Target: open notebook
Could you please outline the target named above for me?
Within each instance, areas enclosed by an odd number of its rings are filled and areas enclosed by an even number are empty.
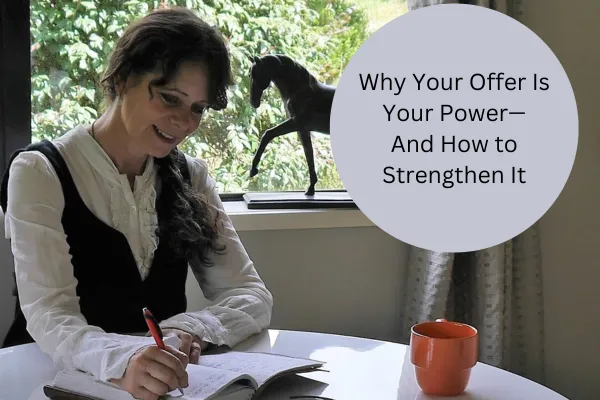
[[[256,397],[270,383],[281,376],[318,370],[324,363],[308,359],[290,357],[268,353],[230,351],[218,354],[205,354],[200,357],[199,365],[191,364],[187,366],[189,386],[183,389],[184,396],[177,390],[170,393],[165,399],[198,400],[249,400]],[[134,400],[133,396],[112,384],[98,381],[88,374],[78,371],[61,371],[56,376],[52,385],[48,385],[44,389],[46,396],[52,399]]]

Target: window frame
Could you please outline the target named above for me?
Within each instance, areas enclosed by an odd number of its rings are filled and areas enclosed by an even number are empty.
[[[30,0],[13,0],[1,2],[0,7],[0,142],[0,164],[4,172],[8,165],[11,155],[17,150],[31,144],[31,66],[30,43]]]
[[[2,2],[0,6],[0,145],[0,165],[5,172],[11,156],[15,151],[30,145],[32,136],[31,121],[32,106],[31,101],[31,44],[30,21],[30,0],[11,0]],[[238,201],[244,201],[245,192],[233,192],[231,193],[220,193],[220,197],[223,202]],[[347,192],[347,189],[323,189],[315,191],[319,193],[336,192]],[[301,191],[279,191],[285,193],[304,193]],[[265,191],[264,193],[278,193]],[[307,188],[310,182],[306,181]]]

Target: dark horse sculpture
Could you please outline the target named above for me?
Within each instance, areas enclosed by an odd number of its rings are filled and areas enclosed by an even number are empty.
[[[296,131],[303,147],[309,171],[310,184],[305,194],[311,196],[315,194],[315,186],[318,180],[315,168],[311,132],[330,134],[330,117],[335,88],[321,83],[304,67],[286,55],[266,55],[261,57],[252,57],[253,64],[251,68],[251,95],[250,104],[255,108],[259,107],[263,92],[273,83],[279,92],[283,101],[287,115],[287,119],[279,124],[266,130],[260,140],[259,147],[254,157],[250,173],[250,178],[258,175],[258,165],[267,145],[276,137]]]

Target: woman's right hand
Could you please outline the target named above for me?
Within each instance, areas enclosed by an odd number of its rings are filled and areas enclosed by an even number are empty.
[[[166,346],[168,351],[161,350],[156,346],[149,346],[143,348],[130,358],[127,368],[122,378],[113,380],[113,382],[131,394],[134,398],[144,400],[155,400],[171,391],[180,387],[184,388],[188,386],[188,375],[185,367],[188,363],[188,356],[184,353],[170,346]]]

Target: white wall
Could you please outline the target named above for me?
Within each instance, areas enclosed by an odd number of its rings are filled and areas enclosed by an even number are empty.
[[[580,115],[580,132],[578,152],[572,174],[561,196],[541,221],[546,311],[546,360],[548,385],[571,399],[600,399],[600,262],[600,30],[600,0],[525,0],[523,4],[523,14],[520,20],[542,38],[560,59],[573,85]]]
[[[277,327],[318,331],[369,337],[385,340],[398,340],[400,330],[399,315],[403,301],[402,292],[402,283],[407,262],[406,246],[377,228],[349,228],[345,229],[332,229],[277,232],[270,231],[241,234],[250,254],[258,265],[263,278],[270,286],[277,302],[274,308],[273,324]]]

